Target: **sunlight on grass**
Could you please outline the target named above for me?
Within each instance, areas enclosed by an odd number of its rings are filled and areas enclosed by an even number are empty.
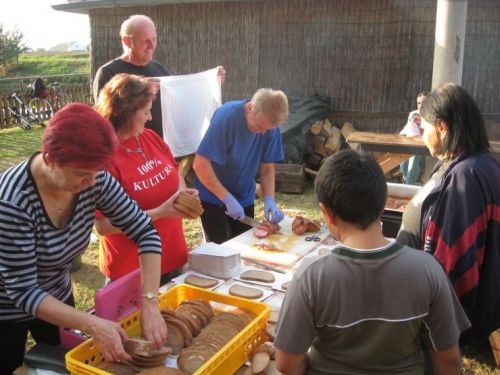
[[[35,125],[32,130],[24,130],[18,127],[0,130],[0,173],[2,172],[11,166],[20,162],[29,157],[31,154],[40,149],[41,139],[44,130],[43,126]]]

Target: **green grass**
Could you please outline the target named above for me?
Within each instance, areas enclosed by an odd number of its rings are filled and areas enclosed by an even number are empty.
[[[31,154],[40,149],[41,141],[41,137],[43,133],[43,126],[35,125],[32,130],[24,130],[18,127],[0,130],[0,173],[9,167],[29,157]]]
[[[8,68],[8,77],[16,77],[42,75],[74,74],[79,73],[89,73],[90,69],[90,58],[88,53],[31,53],[27,54],[23,54],[19,60],[19,64],[13,64]]]
[[[65,84],[86,82],[89,78],[90,70],[90,57],[88,52],[59,52],[55,53],[45,52],[43,53],[31,53],[20,55],[19,64],[12,64],[8,66],[6,70],[0,70],[0,78],[32,77],[68,74],[80,74],[80,75],[68,77],[57,77],[57,79],[48,79],[51,81],[57,81]],[[0,95],[5,95],[11,91],[16,91],[20,89],[20,81],[14,81],[10,80],[6,82],[0,81]],[[32,79],[21,82],[25,86],[31,83]]]

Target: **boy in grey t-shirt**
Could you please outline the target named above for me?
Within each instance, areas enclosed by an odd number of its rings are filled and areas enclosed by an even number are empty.
[[[276,364],[279,371],[288,374],[422,374],[424,369],[421,340],[428,346],[435,374],[459,374],[461,359],[458,344],[459,336],[470,324],[457,299],[446,275],[437,261],[429,254],[403,246],[383,236],[379,219],[386,203],[387,187],[382,170],[371,156],[347,150],[336,153],[325,162],[316,179],[316,193],[328,227],[334,237],[341,242],[330,254],[303,262],[296,273],[284,300],[277,326],[276,349]]]

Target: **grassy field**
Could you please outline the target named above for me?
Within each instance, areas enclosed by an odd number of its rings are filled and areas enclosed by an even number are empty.
[[[57,77],[57,79],[50,79],[51,82],[56,80],[64,84],[85,82],[89,79],[90,67],[90,58],[88,53],[84,52],[76,52],[56,53],[45,52],[41,53],[33,53],[23,54],[19,60],[19,64],[13,64],[8,67],[6,71],[0,71],[0,78],[31,77],[35,77],[40,76],[45,77],[53,75],[77,74],[79,75],[68,77]],[[20,81],[14,80],[4,81],[0,80],[0,95],[12,91],[16,91],[20,89]],[[32,80],[28,80],[21,85],[30,84]]]
[[[21,55],[19,60],[19,64],[12,64],[4,74],[9,77],[16,77],[40,75],[46,76],[51,75],[78,73],[90,73],[90,62],[89,53],[85,52],[76,52],[56,53],[44,52],[42,53],[29,53]]]
[[[44,127],[35,125],[31,131],[23,130],[18,127],[0,130],[0,173],[9,167],[30,155],[39,149]]]
[[[77,271],[72,273],[74,291],[77,307],[83,311],[93,306],[95,291],[103,287],[104,279],[98,268],[98,242],[93,242],[82,256],[82,267]],[[19,129],[0,130],[0,173],[10,166],[24,159],[39,148],[42,127],[37,127],[30,132]],[[312,181],[308,180],[304,194],[299,195],[283,194],[277,193],[277,200],[285,215],[293,216],[301,214],[314,219],[322,219],[321,213],[317,205],[313,190]],[[465,349],[463,353],[463,359],[462,374],[467,375],[500,374],[500,370],[495,369],[494,361],[491,349],[488,344],[478,347]],[[190,249],[198,246],[202,241],[201,229],[199,220],[184,220],[184,231]],[[257,220],[262,220],[262,203],[257,200],[256,205]]]

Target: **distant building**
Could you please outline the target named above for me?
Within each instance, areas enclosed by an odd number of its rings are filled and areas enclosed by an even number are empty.
[[[86,47],[81,44],[82,43],[75,41],[70,42],[60,43],[48,49],[49,52],[80,52],[80,51],[84,52],[86,51]]]
[[[80,43],[76,41],[72,42],[70,42],[68,47],[66,51],[70,52],[81,51],[86,51],[85,45],[84,47],[81,43]]]

